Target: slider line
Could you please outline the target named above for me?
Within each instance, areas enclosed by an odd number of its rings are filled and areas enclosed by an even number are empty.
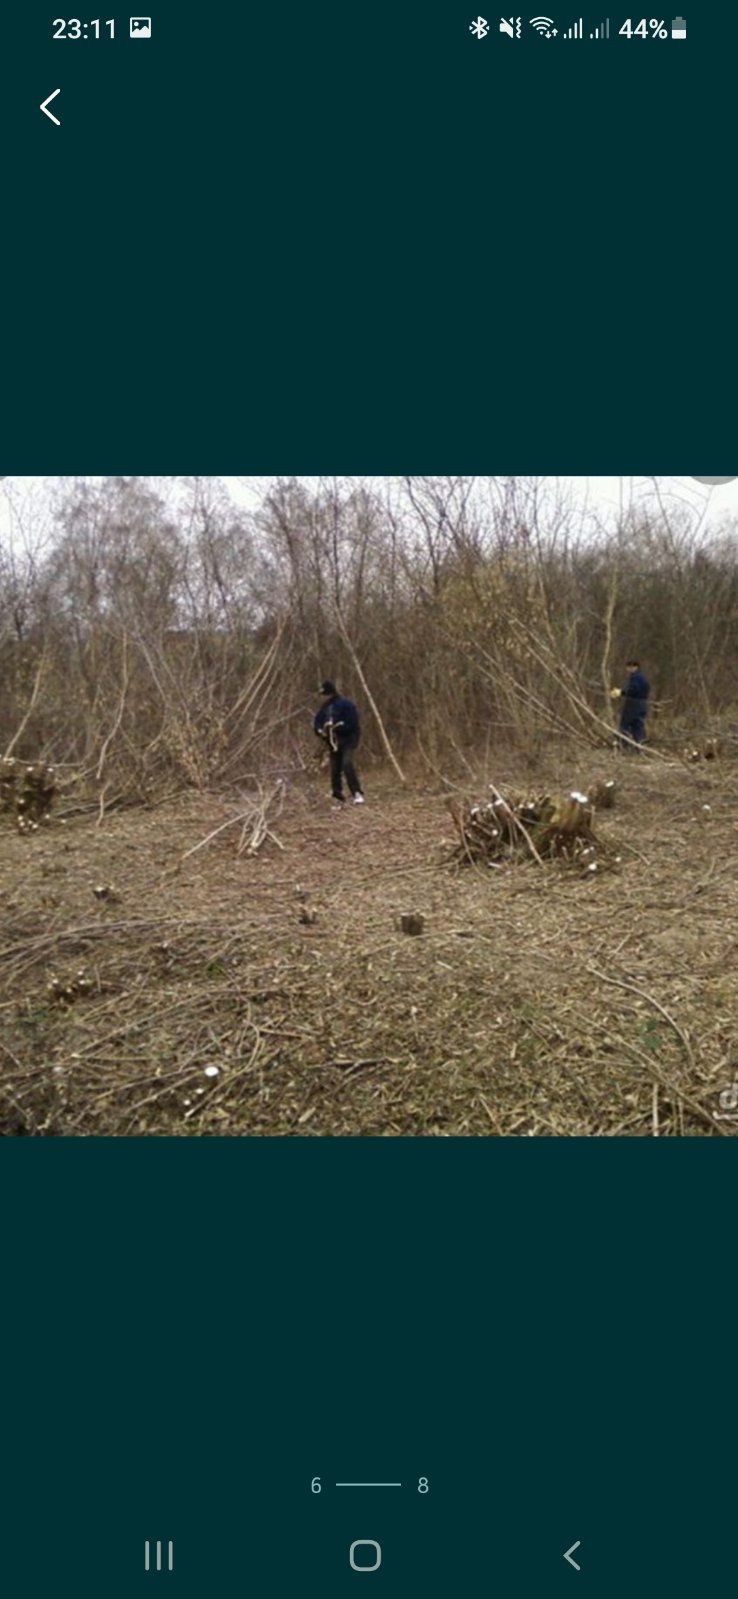
[[[338,1488],[342,1487],[357,1488],[390,1488],[394,1487],[399,1488],[403,1485],[398,1482],[374,1483],[365,1483],[339,1482],[334,1485]]]

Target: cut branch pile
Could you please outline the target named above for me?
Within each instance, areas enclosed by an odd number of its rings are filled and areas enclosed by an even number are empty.
[[[531,857],[541,866],[548,860],[558,860],[578,865],[586,873],[594,875],[605,860],[611,865],[619,861],[609,846],[595,836],[594,821],[596,808],[610,808],[614,802],[614,783],[598,781],[587,794],[574,791],[561,798],[542,793],[504,797],[490,784],[493,798],[485,803],[465,804],[451,798],[447,803],[458,834],[452,858],[457,863],[496,865],[506,860]]]
[[[284,803],[285,787],[284,780],[280,779],[267,795],[259,785],[258,798],[246,800],[246,796],[239,796],[243,803],[238,812],[214,829],[182,856],[180,864],[196,853],[229,828],[240,823],[242,828],[235,854],[256,855],[266,840],[275,844],[281,851],[284,847],[273,830],[272,822],[280,815]]]
[[[709,761],[717,759],[720,753],[720,741],[714,737],[709,737],[700,745],[690,745],[685,748],[683,754],[684,760],[690,763],[696,763],[704,760]]]
[[[265,795],[260,787],[258,800],[253,802],[249,811],[245,813],[236,853],[255,856],[267,838],[281,850],[283,846],[269,823],[280,814],[284,800],[285,786],[281,778],[269,795]]]
[[[0,761],[0,814],[10,815],[15,821],[19,832],[35,832],[39,823],[47,819],[57,791],[54,770],[44,763],[26,765],[10,756]]]

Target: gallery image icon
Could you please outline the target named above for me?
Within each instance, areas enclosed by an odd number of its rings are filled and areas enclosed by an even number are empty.
[[[686,21],[683,17],[678,17],[672,20],[671,29],[671,35],[673,39],[686,39],[687,35],[687,28]]]
[[[541,37],[551,38],[557,36],[558,30],[554,24],[553,20],[547,17],[539,16],[530,19],[530,25]]]
[[[174,1568],[174,1543],[170,1540],[167,1544],[166,1557],[163,1557],[163,1545],[161,1540],[157,1540],[153,1546],[150,1540],[145,1540],[145,1547],[144,1568],[146,1572],[154,1569],[159,1573],[163,1568],[163,1558],[166,1558],[166,1569],[171,1572]]]
[[[498,30],[512,38],[520,38],[521,34],[522,21],[521,17],[501,18]]]
[[[129,20],[129,32],[131,38],[148,39],[152,38],[152,21],[151,17],[131,17]]]
[[[489,31],[489,22],[479,15],[476,20],[469,24],[469,31],[479,40],[485,38]]]

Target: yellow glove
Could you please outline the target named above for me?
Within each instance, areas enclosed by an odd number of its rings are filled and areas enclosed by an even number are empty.
[[[622,694],[621,688],[612,688],[610,691],[610,695],[611,699],[615,700],[620,698]]]

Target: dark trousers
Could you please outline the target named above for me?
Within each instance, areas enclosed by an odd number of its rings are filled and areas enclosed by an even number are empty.
[[[621,719],[620,731],[623,736],[623,747],[627,749],[628,745],[625,741],[630,740],[639,745],[645,742],[646,734],[645,717],[640,714]]]
[[[358,744],[358,738],[346,739],[336,750],[330,749],[331,784],[333,796],[339,800],[343,798],[343,776],[345,776],[349,789],[352,795],[363,792],[361,786],[354,763],[353,756]]]

